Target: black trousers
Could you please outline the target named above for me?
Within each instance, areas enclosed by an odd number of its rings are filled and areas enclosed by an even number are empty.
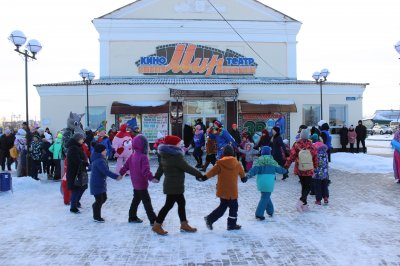
[[[137,210],[140,203],[142,201],[148,218],[150,222],[150,223],[154,223],[156,216],[153,209],[150,196],[147,189],[145,190],[138,190],[134,189],[133,193],[133,197],[129,211],[129,218],[133,219],[137,218]]]
[[[354,143],[350,143],[350,152],[353,153],[354,153]]]
[[[7,155],[6,151],[0,150],[0,162],[2,170],[3,171],[5,171],[6,162],[7,160],[7,170],[10,171],[11,171],[11,165],[13,161],[13,160],[9,154]]]
[[[61,160],[59,159],[53,159],[53,163],[55,168],[54,171],[54,175],[53,179],[56,180],[62,179],[61,178]]]
[[[93,217],[94,219],[98,219],[101,218],[101,211],[102,205],[106,202],[107,198],[107,196],[106,192],[102,193],[99,194],[95,195],[94,194],[95,200],[95,201],[92,206],[93,210]]]
[[[357,137],[357,152],[359,152],[360,145],[360,141],[363,147],[363,152],[366,153],[365,139],[358,139]]]
[[[207,218],[208,222],[212,224],[213,223],[223,216],[229,206],[229,216],[227,220],[227,224],[229,228],[236,225],[237,220],[238,204],[238,200],[236,199],[224,199],[220,198],[220,204],[214,211],[209,214]]]
[[[202,167],[202,159],[203,151],[202,151],[201,147],[195,147],[194,150],[193,155],[197,163],[197,165],[201,165]]]
[[[166,195],[166,200],[165,204],[160,211],[157,217],[156,222],[160,224],[162,224],[164,221],[168,213],[173,207],[175,203],[175,201],[178,205],[178,214],[181,222],[183,222],[187,221],[186,216],[185,203],[186,205],[184,194],[176,194],[174,195]]]
[[[53,160],[46,160],[46,162],[44,162],[45,166],[46,166],[46,170],[47,174],[53,175],[55,170],[55,166],[53,162]]]
[[[313,183],[315,192],[316,200],[321,202],[322,198],[329,198],[329,192],[328,187],[329,183],[329,179],[313,179]]]
[[[312,177],[310,176],[299,176],[302,189],[301,190],[301,195],[300,200],[305,204],[307,204],[307,197],[309,194],[311,190],[312,186]]]
[[[31,174],[32,178],[38,178],[38,174],[40,169],[41,169],[41,161],[39,160],[31,160]]]

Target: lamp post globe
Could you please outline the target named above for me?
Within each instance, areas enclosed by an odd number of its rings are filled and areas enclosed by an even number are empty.
[[[394,47],[398,54],[399,53],[400,55],[400,41],[398,41],[394,46]]]
[[[25,35],[22,31],[16,30],[10,34],[10,35],[8,39],[17,47],[17,49],[21,46],[25,44],[26,40],[26,36]]]
[[[319,73],[321,72],[314,72],[312,76],[315,81],[318,82],[319,79],[321,74]]]
[[[39,52],[41,51],[42,47],[42,46],[39,41],[38,41],[34,39],[30,40],[26,46],[27,46],[27,48],[33,55],[34,56]]]

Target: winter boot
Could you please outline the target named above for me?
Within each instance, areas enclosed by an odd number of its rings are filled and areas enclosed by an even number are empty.
[[[94,222],[100,223],[104,223],[105,221],[103,218],[99,217],[97,218],[93,218]]]
[[[228,226],[227,230],[229,231],[236,230],[240,230],[241,229],[241,225],[235,224],[237,225]]]
[[[328,197],[324,197],[324,204],[328,204],[329,202]]]
[[[197,229],[193,227],[190,226],[187,221],[183,221],[185,222],[181,222],[181,226],[180,228],[181,232],[186,232],[193,233],[197,231]]]
[[[164,236],[168,234],[168,232],[163,229],[161,224],[160,224],[156,222],[155,222],[153,227],[152,230],[159,235],[160,235]]]
[[[129,218],[128,221],[130,223],[142,223],[143,221],[143,220],[137,217],[133,218]]]
[[[309,210],[309,206],[307,204],[303,204],[305,205],[302,205],[302,211],[304,212],[308,212]]]
[[[315,203],[317,205],[321,205],[321,201],[320,200],[316,200]]]
[[[256,219],[260,221],[266,220],[265,219],[265,217],[263,216],[256,216]]]
[[[207,215],[205,218],[204,216],[204,219],[206,223],[206,225],[209,230],[213,230],[213,227],[211,222],[209,220]]]
[[[303,213],[303,208],[302,207],[304,203],[300,200],[299,200],[296,205],[296,207],[297,211],[301,213],[302,211]]]

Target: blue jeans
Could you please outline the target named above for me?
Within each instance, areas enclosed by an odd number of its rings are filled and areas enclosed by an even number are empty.
[[[79,188],[74,188],[71,192],[70,209],[77,209],[77,204],[80,200],[83,194],[86,189],[86,187],[83,187]]]
[[[259,217],[264,217],[264,212],[266,211],[268,215],[270,215],[272,216],[274,212],[274,207],[271,198],[271,192],[261,192],[261,197],[258,206],[256,210],[256,214],[255,215]]]

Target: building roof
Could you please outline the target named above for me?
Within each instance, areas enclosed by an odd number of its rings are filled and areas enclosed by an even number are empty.
[[[137,77],[135,78],[120,78],[98,79],[92,81],[92,85],[106,86],[113,85],[287,85],[292,84],[310,85],[315,84],[315,81],[310,81],[290,79],[279,79],[257,78],[239,78],[241,77],[233,78],[200,78],[178,77]],[[52,86],[81,86],[83,81],[69,81],[68,82],[50,83],[36,84],[35,87]],[[345,85],[353,85],[366,86],[370,84],[366,83],[359,83],[337,82],[326,82],[325,85],[336,85],[340,86]]]
[[[123,9],[136,4],[146,0],[137,0],[133,2],[123,6],[119,8],[101,16],[96,19],[105,19],[110,16],[110,15]],[[268,9],[270,9],[274,11],[275,12],[280,14],[286,18],[291,21],[298,22],[300,22],[299,21],[269,6],[257,0],[249,0],[251,1],[261,5]]]
[[[364,119],[365,120],[373,120],[390,121],[400,121],[400,110],[377,110],[373,115]]]

